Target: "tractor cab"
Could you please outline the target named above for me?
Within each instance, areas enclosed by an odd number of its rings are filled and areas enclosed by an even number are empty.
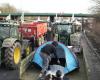
[[[70,45],[70,35],[73,31],[72,30],[72,23],[55,23],[53,26],[54,29],[53,29],[56,34],[58,34],[58,41],[59,41],[65,44],[66,45]]]
[[[6,39],[7,38],[11,38],[9,37],[14,38],[18,38],[19,37],[18,34],[18,26],[20,26],[16,23],[2,22],[0,22],[0,40]]]

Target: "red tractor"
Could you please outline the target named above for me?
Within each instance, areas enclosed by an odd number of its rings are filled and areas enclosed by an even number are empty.
[[[23,22],[19,28],[20,33],[21,32],[23,38],[27,39],[31,39],[33,36],[34,40],[34,45],[36,46],[40,46],[43,42],[44,44],[44,37],[47,31],[47,23],[45,22],[28,22],[26,23],[25,21],[24,24]]]

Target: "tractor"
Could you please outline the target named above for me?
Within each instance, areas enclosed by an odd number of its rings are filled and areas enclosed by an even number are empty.
[[[60,23],[56,22],[54,23],[53,24],[52,29],[55,33],[57,36],[58,37],[56,37],[58,41],[66,45],[67,46],[73,46],[74,48],[73,47],[74,51],[74,52],[78,53],[82,52],[81,39],[81,34],[82,28],[81,23],[77,22],[58,22]]]
[[[75,47],[73,48],[75,53],[82,53],[83,51],[83,49],[81,44],[82,32],[81,34],[82,30],[82,24],[80,22],[76,21],[74,22],[73,23],[73,34],[71,34],[70,39],[70,44]]]
[[[72,28],[71,30],[72,26],[72,23],[54,23],[52,29],[56,34],[56,38],[57,38],[59,42],[63,43],[68,46],[69,44],[70,46],[70,35],[72,32]]]
[[[21,33],[20,33],[18,28],[19,28],[20,25],[18,23],[10,21],[11,22],[4,21],[2,22],[0,22],[0,62],[1,66],[3,64],[9,69],[17,69],[19,67],[21,59],[26,57],[26,56],[30,54],[31,51],[30,40],[24,39],[21,37]]]

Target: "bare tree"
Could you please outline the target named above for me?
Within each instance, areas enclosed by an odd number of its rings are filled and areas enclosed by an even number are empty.
[[[91,9],[92,13],[96,14],[100,14],[100,0],[91,0],[94,2],[94,6],[92,7],[91,7],[90,11]]]
[[[91,0],[94,2],[94,6],[93,6],[88,10],[92,11],[90,12],[94,14],[94,17],[96,21],[100,21],[100,0]]]
[[[3,13],[13,13],[17,12],[17,9],[13,6],[9,5],[11,4],[5,3],[0,6],[0,11]]]

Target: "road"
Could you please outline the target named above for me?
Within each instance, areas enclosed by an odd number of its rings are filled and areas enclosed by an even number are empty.
[[[80,69],[78,70],[76,70],[66,75],[70,80],[87,80],[87,75],[86,77],[87,74],[86,73],[85,64],[82,52],[81,54],[77,54],[78,60],[79,58]],[[19,80],[19,70],[8,70],[4,68],[0,68],[0,80]],[[21,76],[21,80],[37,80],[38,76],[40,72],[40,70],[36,68],[33,64],[31,64],[24,74]]]
[[[85,65],[84,61],[83,56],[82,54],[78,54],[77,56],[79,60],[80,65],[80,69],[78,70],[76,70],[72,72],[71,73],[66,75],[70,80],[87,80],[86,72]],[[21,80],[37,80],[38,76],[40,72],[41,71],[36,68],[34,67],[36,66],[31,65],[23,75],[22,74]]]
[[[70,79],[71,80],[87,80],[87,77],[85,64],[83,56],[83,54],[78,54],[77,56],[79,60],[80,69],[78,70],[76,70],[71,73],[67,75]]]
[[[19,69],[15,70],[9,70],[7,69],[3,66],[1,66],[0,69],[0,80],[19,80]]]

